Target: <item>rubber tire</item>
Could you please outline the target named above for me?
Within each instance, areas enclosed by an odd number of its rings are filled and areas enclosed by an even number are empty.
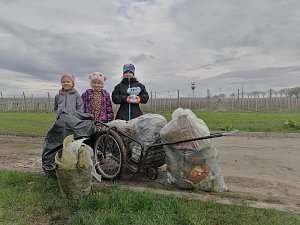
[[[96,138],[94,143],[94,147],[95,161],[97,164],[98,160],[96,153],[99,143],[103,137],[108,135],[110,139],[111,137],[117,145],[119,149],[120,155],[121,160],[120,163],[121,164],[119,169],[115,174],[109,175],[104,172],[99,166],[96,166],[96,169],[99,174],[101,174],[102,178],[106,180],[114,180],[122,178],[122,177],[125,173],[127,166],[127,149],[126,149],[122,139],[115,131],[111,130],[101,130],[96,134]]]
[[[156,167],[154,168],[150,168],[146,170],[146,174],[149,179],[152,180],[156,180],[158,176],[158,168]]]

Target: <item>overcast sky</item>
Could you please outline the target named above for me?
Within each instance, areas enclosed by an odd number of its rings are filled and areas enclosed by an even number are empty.
[[[56,94],[60,87],[60,75],[65,72],[73,73],[76,78],[76,87],[80,93],[89,87],[88,75],[96,71],[106,74],[108,78],[104,87],[110,92],[121,79],[123,63],[133,63],[136,67],[136,78],[146,86],[148,91],[156,92],[157,96],[166,96],[168,92],[175,97],[178,88],[183,95],[192,96],[191,81],[196,83],[195,96],[205,96],[208,88],[212,94],[236,92],[243,87],[245,92],[257,90],[278,89],[288,87],[300,86],[300,0],[294,0],[110,0],[53,0],[49,1],[31,0],[0,0],[0,90],[4,96],[26,93],[36,95]]]

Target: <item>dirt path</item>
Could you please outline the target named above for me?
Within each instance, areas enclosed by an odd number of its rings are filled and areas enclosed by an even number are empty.
[[[123,181],[122,184],[125,188],[133,189],[138,191],[148,189],[154,192],[207,200],[212,200],[226,204],[240,204],[262,208],[274,208],[281,210],[300,213],[300,134],[293,137],[269,137],[247,136],[237,135],[239,136],[230,136],[213,139],[218,151],[219,163],[226,183],[230,189],[230,192],[223,195],[204,193],[193,193],[181,191],[167,191],[157,183],[156,184],[144,178],[136,178]],[[0,168],[14,169],[23,171],[38,172],[42,172],[41,167],[41,154],[43,138],[21,137],[0,135]],[[148,188],[154,186],[157,184],[157,188]]]

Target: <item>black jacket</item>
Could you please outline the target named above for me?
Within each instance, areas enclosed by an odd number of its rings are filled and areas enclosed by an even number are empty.
[[[126,78],[123,78],[121,82],[116,86],[115,87],[113,92],[112,93],[112,99],[113,103],[118,104],[120,104],[120,106],[115,119],[127,120],[128,121],[129,119],[133,119],[143,114],[139,106],[139,104],[128,104],[127,101],[127,97],[129,96],[127,93],[127,89],[130,87],[140,87],[141,91],[139,95],[140,99],[140,103],[146,104],[149,100],[149,96],[145,88],[145,86],[137,81],[136,78],[130,78],[130,80]],[[129,115],[129,106],[130,108],[130,118]]]

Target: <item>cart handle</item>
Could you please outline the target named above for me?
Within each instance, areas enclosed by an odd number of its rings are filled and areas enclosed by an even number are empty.
[[[183,143],[200,140],[215,138],[219,137],[232,135],[237,133],[240,131],[238,130],[234,130],[230,131],[224,131],[213,133],[207,136],[198,137],[184,140],[172,142],[159,143],[148,146],[148,149],[170,145],[173,145]],[[143,145],[138,141],[120,131],[116,129],[117,133],[120,135],[122,135],[138,143],[143,149]],[[97,120],[96,125],[98,125],[100,124],[110,129],[114,128],[112,127],[111,127],[105,123],[98,121]]]
[[[148,150],[149,148],[160,147],[169,145],[173,145],[183,143],[194,141],[208,139],[215,138],[219,137],[232,135],[237,133],[240,131],[238,130],[234,130],[230,131],[226,131],[213,133],[207,136],[198,137],[184,140],[172,142],[168,142],[155,144],[148,146]]]

